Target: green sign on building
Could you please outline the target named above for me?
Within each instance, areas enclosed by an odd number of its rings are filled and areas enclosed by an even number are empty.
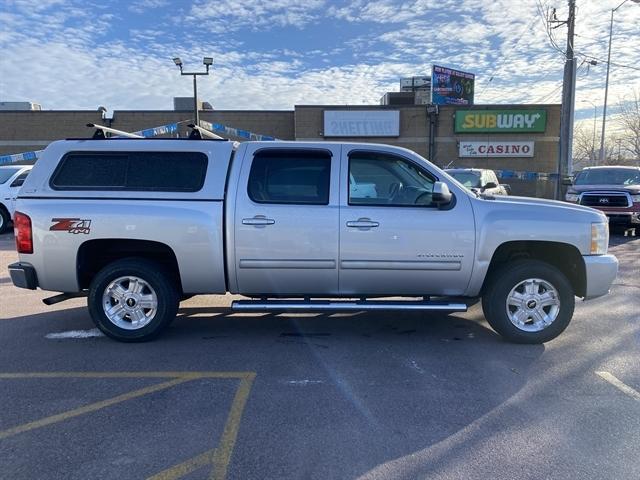
[[[538,109],[516,110],[503,110],[457,110],[455,114],[455,133],[508,132],[544,132],[546,125],[546,110]]]

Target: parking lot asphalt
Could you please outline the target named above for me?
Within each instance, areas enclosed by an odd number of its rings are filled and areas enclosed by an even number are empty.
[[[12,234],[0,235],[0,479],[99,479],[178,478],[279,479],[567,479],[640,479],[640,244],[640,237],[612,236],[610,250],[620,260],[620,272],[610,295],[578,304],[571,326],[557,339],[544,345],[517,345],[506,343],[490,330],[477,304],[464,314],[382,313],[278,315],[232,314],[228,308],[231,297],[200,296],[182,303],[179,317],[161,338],[145,344],[120,344],[96,333],[82,298],[47,307],[40,301],[51,293],[13,288],[5,266],[16,260]]]

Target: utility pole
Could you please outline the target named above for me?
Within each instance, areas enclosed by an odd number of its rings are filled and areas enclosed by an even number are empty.
[[[555,199],[562,200],[562,185],[564,177],[572,175],[572,150],[575,95],[576,75],[576,60],[574,54],[575,1],[576,0],[568,0],[569,14],[567,22],[568,28],[566,55],[563,80],[560,135],[560,142],[558,166],[557,172],[558,176]]]

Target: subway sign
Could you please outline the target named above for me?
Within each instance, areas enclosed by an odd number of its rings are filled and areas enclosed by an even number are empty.
[[[486,133],[497,132],[501,133],[520,132],[529,133],[544,132],[546,125],[546,110],[538,109],[529,109],[525,110],[457,110],[455,114],[455,133]]]

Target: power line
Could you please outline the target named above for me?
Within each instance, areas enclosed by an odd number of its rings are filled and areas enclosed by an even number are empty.
[[[563,84],[563,80],[560,80],[552,90],[540,97],[532,103],[543,103],[553,96],[562,88]],[[584,68],[584,60],[576,69],[576,77],[581,73],[588,73]],[[582,72],[580,71],[582,67]]]
[[[640,67],[636,67],[631,65],[620,64],[612,62],[608,62],[605,60],[600,58],[585,54],[581,52],[576,52],[576,54],[585,58],[595,60],[606,65],[608,63],[613,66],[619,67],[622,68],[627,68],[635,70],[640,71]]]
[[[566,55],[566,52],[558,45],[553,34],[552,30],[562,25],[568,22],[556,20],[555,13],[555,8],[553,11],[553,21],[549,19],[549,9],[547,6],[545,14],[545,7],[542,3],[541,0],[537,0],[536,6],[541,19],[542,19],[545,32],[553,49],[555,50],[563,56],[563,59]],[[555,23],[558,24],[554,27],[551,27],[551,23]]]

